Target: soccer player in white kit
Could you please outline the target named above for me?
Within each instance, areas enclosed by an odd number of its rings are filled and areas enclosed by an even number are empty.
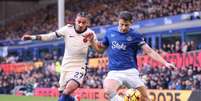
[[[62,65],[60,78],[59,82],[60,86],[59,91],[63,93],[62,94],[59,99],[59,101],[75,101],[75,97],[71,96],[72,93],[81,85],[82,85],[86,72],[86,63],[85,63],[87,55],[88,47],[90,46],[90,42],[89,42],[87,37],[87,33],[92,33],[95,35],[94,31],[92,31],[89,27],[88,29],[89,23],[89,17],[87,13],[83,12],[79,13],[78,13],[75,19],[75,24],[73,25],[67,25],[58,30],[54,32],[51,32],[47,34],[35,35],[24,35],[22,38],[22,40],[43,40],[41,41],[52,40],[61,37],[63,37],[65,42],[65,51],[64,56],[62,61]],[[94,37],[94,40],[96,40],[96,37]]]

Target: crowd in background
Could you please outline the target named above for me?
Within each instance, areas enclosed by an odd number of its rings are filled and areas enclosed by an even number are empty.
[[[39,34],[46,33],[50,31],[53,31],[57,29],[57,21],[56,14],[56,8],[55,7],[49,6],[45,9],[42,9],[35,12],[29,15],[27,15],[26,19],[16,20],[17,21],[12,21],[12,23],[8,24],[4,27],[1,27],[0,30],[0,40],[5,40],[20,39],[22,35],[26,33],[29,34]]]
[[[161,89],[186,90],[196,90],[201,89],[201,68],[199,67],[194,66],[190,65],[185,67],[179,68],[177,68],[173,70],[168,68],[162,67],[156,67],[152,68],[151,66],[147,64],[139,71],[142,73],[142,77],[146,84],[148,88],[153,89]]]
[[[27,93],[28,94],[33,92],[34,88],[47,88],[58,87],[59,73],[55,70],[55,66],[57,62],[55,61],[46,61],[44,62],[40,60],[36,60],[34,64],[35,64],[33,69],[29,71],[25,71],[20,73],[10,72],[12,73],[5,73],[1,67],[0,70],[0,93],[7,94],[16,93],[16,91],[23,91]]]
[[[185,42],[176,41],[176,42],[172,44],[168,43],[167,44],[163,44],[161,49],[157,50],[160,54],[160,52],[173,53],[185,53],[191,51],[199,49],[198,48],[195,44],[193,40]]]
[[[199,0],[144,0],[118,0],[118,2],[115,0],[83,0],[85,1],[79,0],[68,0],[66,1],[66,5],[65,16],[66,14],[65,21],[67,23],[73,23],[73,20],[77,12],[82,11],[88,11],[91,16],[91,26],[105,25],[110,24],[117,24],[117,18],[119,11],[126,10],[131,11],[133,15],[134,19],[134,21],[138,21],[142,20],[155,18],[160,17],[178,15],[176,14],[192,13],[196,11],[200,11],[201,9],[201,1]],[[45,8],[38,10],[34,13],[27,15],[28,16],[23,19],[14,21],[12,23],[8,24],[4,27],[0,28],[0,40],[19,39],[24,33],[31,34],[37,34],[46,33],[51,31],[55,31],[57,28],[57,6],[56,4],[54,5],[50,5]],[[90,6],[86,5],[86,1],[90,2]]]
[[[164,67],[151,67],[151,65],[147,64],[140,68],[142,69],[139,69],[141,77],[144,82],[149,89],[161,89],[182,90],[201,90],[201,67],[198,67],[191,65],[184,67],[172,69]],[[0,94],[10,94],[14,93],[19,90],[27,93],[24,94],[32,94],[34,89],[42,87],[43,88],[54,88],[58,87],[59,74],[60,73],[55,70],[56,66],[56,62],[54,61],[49,62],[45,61],[40,61],[44,64],[38,67],[33,69],[33,70],[20,73],[16,73],[12,72],[8,74],[3,72],[1,68],[0,71]],[[108,71],[107,67],[98,68],[90,67],[89,67],[87,71],[88,71],[85,79],[82,88],[103,88],[103,81]]]
[[[134,17],[134,21],[138,21],[142,20],[156,18],[158,17],[171,16],[186,13],[190,13],[196,11],[200,11],[201,9],[201,5],[200,7],[201,1],[197,0],[198,1],[190,0],[176,0],[178,1],[172,0],[118,0],[118,2],[113,2],[117,0],[94,0],[92,3],[93,5],[86,7],[84,6],[86,2],[84,1],[78,3],[79,5],[79,7],[84,7],[80,9],[77,10],[83,10],[83,9],[91,13],[93,18],[92,17],[92,22],[93,26],[109,24],[115,24],[117,23],[116,20],[119,13],[119,11],[126,10],[131,11]],[[70,7],[76,6],[78,0],[73,2],[68,2],[72,4]],[[88,1],[92,2],[89,0],[88,0]]]

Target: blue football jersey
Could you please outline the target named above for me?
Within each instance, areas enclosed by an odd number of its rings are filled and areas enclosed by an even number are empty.
[[[107,45],[107,55],[108,53],[109,65],[108,63],[109,70],[124,70],[132,68],[137,68],[137,53],[138,51],[145,42],[142,36],[143,35],[139,33],[133,29],[128,29],[130,30],[126,33],[123,33],[119,32],[118,28],[115,27],[108,30],[103,38],[102,42],[106,47]]]

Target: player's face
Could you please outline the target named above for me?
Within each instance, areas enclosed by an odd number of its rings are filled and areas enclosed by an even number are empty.
[[[124,33],[128,32],[131,25],[131,22],[130,21],[126,21],[123,19],[119,19],[119,31]]]
[[[88,26],[88,19],[85,17],[78,16],[77,18],[76,16],[75,22],[75,26],[76,30],[81,32],[85,30]]]

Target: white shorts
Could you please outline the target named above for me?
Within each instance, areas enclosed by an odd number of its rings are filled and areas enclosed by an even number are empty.
[[[124,85],[128,87],[129,88],[135,88],[143,86],[145,86],[143,82],[139,76],[139,73],[137,69],[133,68],[132,69],[122,70],[114,71],[116,70],[110,71],[109,71],[106,78],[105,77],[105,81],[107,79],[117,80],[121,85]]]
[[[79,84],[80,85],[84,84],[83,83],[84,78],[86,74],[86,68],[81,68],[83,69],[79,69],[76,71],[61,71],[59,83],[60,87],[59,88],[60,91],[65,89],[66,85],[67,84],[69,80],[73,80]]]

